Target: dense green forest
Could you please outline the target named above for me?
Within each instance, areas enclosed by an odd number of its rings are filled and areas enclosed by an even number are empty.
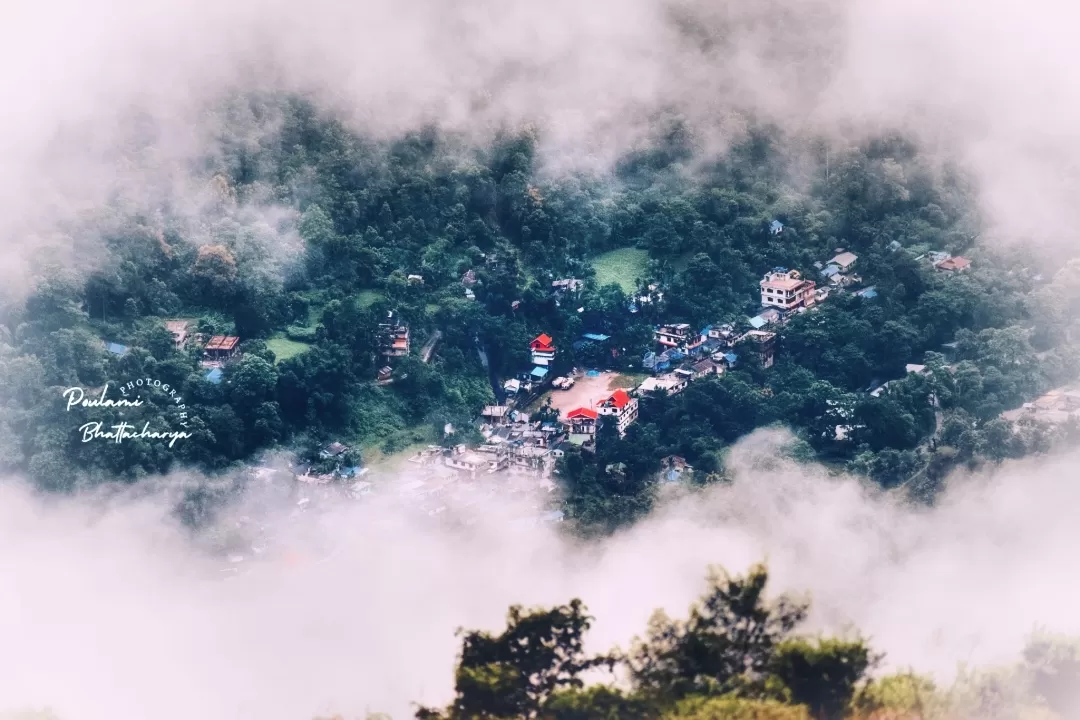
[[[635,638],[628,650],[616,649],[602,656],[589,656],[583,647],[592,619],[579,599],[555,608],[510,608],[504,632],[464,631],[457,668],[454,700],[444,710],[420,708],[415,716],[423,720],[451,720],[541,718],[548,720],[616,720],[622,718],[677,720],[943,720],[950,718],[1071,718],[1080,702],[1080,645],[1068,638],[1037,634],[1029,640],[1022,663],[1009,667],[965,671],[947,688],[911,671],[887,674],[877,672],[884,660],[862,637],[812,637],[800,631],[810,605],[805,600],[787,595],[771,598],[767,594],[768,572],[759,565],[740,578],[716,569],[710,571],[707,590],[682,620],[657,611],[642,638]],[[623,683],[602,682],[598,669],[616,673]]]
[[[961,169],[927,157],[901,136],[888,136],[845,148],[789,138],[773,127],[755,127],[722,157],[702,158],[679,125],[659,134],[651,148],[626,155],[607,175],[547,173],[535,129],[506,133],[484,148],[430,129],[388,142],[366,139],[303,100],[248,98],[225,107],[238,124],[262,123],[275,129],[242,141],[226,135],[195,171],[206,185],[208,201],[193,215],[187,203],[138,214],[117,203],[67,231],[73,248],[105,248],[91,268],[41,267],[33,294],[2,308],[0,470],[26,473],[39,486],[54,490],[169,471],[181,464],[217,473],[279,444],[308,454],[336,439],[364,451],[392,452],[440,438],[445,422],[469,432],[481,407],[495,399],[482,349],[496,378],[512,377],[529,367],[529,340],[544,331],[561,347],[554,372],[578,365],[637,372],[657,322],[742,323],[759,309],[758,280],[777,265],[810,275],[841,246],[859,255],[859,272],[877,297],[836,296],[784,326],[773,368],[747,362],[723,376],[696,381],[681,395],[643,398],[639,420],[623,439],[603,427],[597,453],[569,452],[560,465],[570,516],[589,526],[618,525],[649,509],[661,457],[683,455],[705,481],[723,480],[725,448],[754,428],[778,423],[795,429],[801,455],[866,475],[888,488],[918,477],[930,489],[951,469],[1044,451],[1077,436],[1075,427],[1005,422],[998,415],[1076,376],[1067,317],[1080,292],[1075,266],[982,243],[974,189]],[[137,378],[157,379],[182,395],[191,438],[170,449],[159,442],[83,443],[74,427],[120,410],[66,410],[60,391],[74,385],[94,388]],[[243,358],[225,367],[223,383],[208,382],[196,351],[177,350],[162,320],[187,317],[199,333],[239,335]],[[394,383],[378,384],[377,325],[392,310],[412,327],[413,352],[393,363]],[[599,285],[594,259],[624,247],[647,252],[648,261],[628,298],[629,280]],[[941,273],[915,258],[929,250],[963,253],[974,261],[966,274]],[[571,346],[584,331],[609,334],[618,356]],[[566,276],[586,281],[574,302],[559,302],[550,281]],[[650,284],[664,295],[631,311],[629,304]],[[443,334],[429,363],[418,350],[436,330]],[[158,400],[163,417],[180,412],[167,396]],[[928,373],[904,376],[907,363],[924,363]],[[102,340],[127,346],[122,357],[105,350]],[[886,393],[871,397],[869,387],[892,380]],[[460,281],[473,271],[472,300]],[[769,232],[774,218],[785,224],[782,234]]]

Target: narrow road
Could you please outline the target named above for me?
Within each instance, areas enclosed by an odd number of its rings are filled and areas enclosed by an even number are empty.
[[[488,372],[489,379],[497,404],[503,404],[505,401],[505,393],[498,381],[493,370],[490,366],[489,360],[486,351],[480,343],[478,336],[475,340],[477,351],[483,366]]]
[[[426,343],[421,352],[421,358],[424,363],[428,363],[437,343],[441,339],[442,335],[441,330],[436,330],[428,342]]]

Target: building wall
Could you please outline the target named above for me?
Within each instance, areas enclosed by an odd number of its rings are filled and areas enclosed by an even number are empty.
[[[816,288],[813,283],[807,281],[793,291],[779,291],[762,282],[761,295],[761,305],[769,307],[775,307],[786,310],[794,309],[801,306],[809,306],[814,304]]]

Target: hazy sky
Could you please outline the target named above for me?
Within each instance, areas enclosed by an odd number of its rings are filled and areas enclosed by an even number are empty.
[[[97,204],[112,189],[151,208],[163,198],[196,208],[205,183],[188,172],[189,159],[214,150],[214,133],[252,131],[223,125],[206,108],[230,87],[306,91],[360,129],[391,136],[428,121],[482,138],[500,125],[535,122],[543,131],[545,157],[556,165],[602,163],[645,137],[649,118],[666,109],[686,116],[706,153],[721,148],[738,128],[737,111],[772,120],[791,132],[851,136],[896,127],[969,164],[980,181],[984,210],[995,233],[1072,251],[1080,218],[1080,54],[1074,49],[1080,6],[1065,0],[692,0],[410,1],[102,0],[8,0],[0,33],[0,96],[7,100],[0,131],[0,236],[5,244],[4,280],[21,277],[28,252],[54,241],[59,219]],[[1077,590],[1074,459],[1021,464],[954,492],[933,512],[916,513],[864,495],[854,483],[831,484],[800,474],[745,473],[734,489],[717,489],[705,507],[676,507],[597,549],[571,549],[547,534],[508,537],[502,528],[471,539],[435,535],[395,514],[350,509],[313,531],[339,539],[347,550],[331,565],[275,570],[227,583],[200,581],[200,560],[153,505],[123,506],[99,520],[87,500],[40,503],[11,486],[0,491],[0,677],[0,705],[53,704],[69,718],[304,718],[323,710],[396,709],[413,699],[445,700],[458,625],[497,625],[509,602],[558,602],[580,593],[599,616],[593,637],[599,649],[630,638],[659,604],[679,613],[700,589],[708,561],[742,567],[767,555],[785,586],[813,589],[818,621],[834,629],[853,621],[896,661],[947,671],[960,659],[1006,659],[1037,623],[1080,632],[1070,600]],[[137,150],[128,116],[145,112],[154,142]]]

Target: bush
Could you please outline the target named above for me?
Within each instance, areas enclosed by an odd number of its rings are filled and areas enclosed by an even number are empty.
[[[294,326],[289,326],[286,330],[286,337],[292,341],[310,343],[315,341],[316,337],[316,330],[313,328]]]

